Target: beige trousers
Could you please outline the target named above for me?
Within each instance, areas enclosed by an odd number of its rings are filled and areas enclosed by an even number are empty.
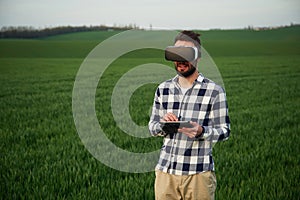
[[[165,173],[159,170],[156,171],[155,188],[155,196],[156,200],[213,200],[215,192],[216,186],[216,177],[214,172],[209,171],[192,175],[182,175],[182,176]]]

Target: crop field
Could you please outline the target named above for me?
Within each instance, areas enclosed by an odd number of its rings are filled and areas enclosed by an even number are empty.
[[[0,39],[0,199],[119,199],[129,200],[154,199],[154,172],[140,173],[127,173],[110,168],[94,158],[84,146],[76,130],[72,110],[72,93],[76,75],[83,60],[97,44],[118,32],[96,32],[74,33],[33,40],[17,39]],[[300,83],[300,26],[279,29],[259,31],[247,30],[221,30],[201,31],[203,45],[218,67],[223,79],[228,100],[231,123],[231,136],[228,141],[216,144],[214,148],[217,180],[216,200],[262,199],[300,199],[300,153],[299,149],[300,135]],[[160,50],[144,49],[124,55],[111,64],[102,77],[97,88],[95,106],[98,119],[108,138],[118,147],[133,152],[148,152],[160,149],[163,138],[136,138],[125,133],[116,126],[110,105],[112,92],[116,84],[123,74],[138,65],[148,63],[162,63],[172,67],[171,63],[164,61]],[[135,91],[130,100],[130,113],[133,120],[139,125],[147,125],[149,118],[149,112],[157,84],[146,84]],[[199,70],[203,67],[200,61]]]

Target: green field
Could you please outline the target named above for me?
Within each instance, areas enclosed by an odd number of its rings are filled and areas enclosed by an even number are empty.
[[[155,177],[153,172],[136,174],[117,171],[106,166],[92,156],[82,143],[76,131],[72,111],[72,92],[76,74],[85,57],[99,42],[118,32],[87,32],[68,34],[33,40],[9,39],[0,40],[0,178],[0,199],[122,199],[127,200],[154,199],[153,185]],[[249,199],[299,199],[300,193],[299,121],[300,117],[300,26],[281,29],[261,31],[243,30],[223,30],[201,31],[203,45],[215,61],[222,75],[227,95],[231,120],[231,137],[228,141],[215,145],[214,152],[218,185],[215,198],[220,200]],[[105,73],[96,93],[96,107],[98,119],[109,139],[118,146],[131,152],[147,152],[161,148],[162,138],[135,138],[123,133],[113,121],[110,105],[110,97],[115,84],[121,76],[133,67],[142,64],[155,62],[167,64],[161,56],[161,51],[147,49],[130,53],[116,60]],[[130,113],[137,124],[146,125],[149,119],[148,111],[151,106],[156,85],[148,84],[138,89],[131,98]]]

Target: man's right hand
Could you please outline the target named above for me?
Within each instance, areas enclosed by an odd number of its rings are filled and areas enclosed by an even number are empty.
[[[178,120],[177,116],[172,113],[167,113],[163,116],[162,121],[178,121]]]
[[[167,134],[165,135],[176,133],[179,127],[174,125],[170,125],[166,126],[162,126],[162,130]],[[178,120],[177,116],[172,113],[166,113],[161,120],[162,121],[178,121]]]

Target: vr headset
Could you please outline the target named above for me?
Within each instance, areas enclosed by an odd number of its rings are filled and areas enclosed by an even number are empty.
[[[198,57],[198,49],[195,47],[177,46],[168,46],[165,50],[165,59],[169,61],[187,62],[190,62],[196,60]]]

